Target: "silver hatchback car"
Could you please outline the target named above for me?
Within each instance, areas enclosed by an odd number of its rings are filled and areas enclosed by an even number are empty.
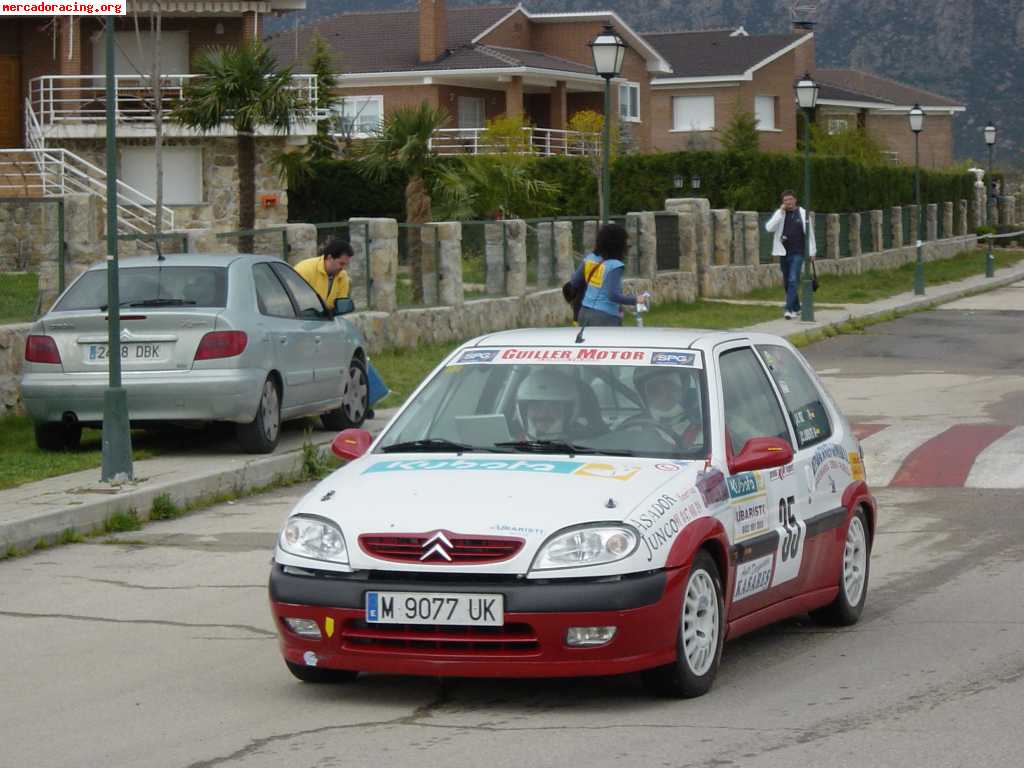
[[[121,361],[132,426],[143,426],[157,422],[235,422],[241,447],[251,453],[269,453],[275,449],[283,420],[318,414],[328,430],[360,426],[368,411],[367,358],[362,334],[349,322],[328,312],[317,293],[283,260],[263,256],[184,254],[127,258],[120,261]],[[51,310],[33,324],[26,345],[21,397],[34,424],[37,444],[46,451],[76,448],[84,426],[100,426],[103,418],[104,391],[108,384],[107,273],[104,262],[85,271],[59,298]]]

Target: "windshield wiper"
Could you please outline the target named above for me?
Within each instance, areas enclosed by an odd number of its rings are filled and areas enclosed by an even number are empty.
[[[534,440],[504,441],[494,444],[498,448],[511,448],[518,451],[544,453],[566,453],[571,457],[578,453],[586,453],[598,455],[621,456],[630,456],[634,455],[632,451],[626,450],[600,449],[563,440],[536,439]]]
[[[488,449],[467,444],[455,442],[444,438],[426,438],[396,443],[380,448],[384,453],[408,451],[439,452],[455,452],[459,454],[464,452],[487,451]]]
[[[130,307],[148,307],[173,306],[196,305],[195,301],[188,300],[177,298],[152,298],[154,299],[136,300],[128,300],[122,301],[118,304],[119,308]],[[108,304],[103,304],[98,307],[98,311],[107,311]]]

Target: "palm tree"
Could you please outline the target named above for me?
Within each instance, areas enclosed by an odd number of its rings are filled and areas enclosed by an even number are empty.
[[[182,100],[174,109],[172,118],[184,125],[206,132],[214,130],[227,121],[231,124],[237,135],[238,193],[239,206],[238,225],[241,230],[252,230],[255,222],[255,131],[262,126],[269,126],[280,133],[289,130],[293,113],[299,103],[298,95],[290,87],[291,72],[289,68],[278,70],[275,58],[260,41],[247,41],[236,47],[216,47],[204,49],[196,58],[195,67],[198,77],[185,87]],[[240,239],[241,250],[251,250],[252,237]]]
[[[449,116],[445,110],[424,102],[418,107],[400,108],[386,118],[381,129],[360,160],[362,172],[373,183],[384,183],[396,169],[409,178],[405,188],[406,223],[420,225],[431,221],[431,199],[425,177],[434,170],[436,159],[430,148],[430,140],[436,130],[449,122]],[[424,263],[419,229],[413,228],[410,237],[410,254],[413,300],[417,302],[422,301]]]

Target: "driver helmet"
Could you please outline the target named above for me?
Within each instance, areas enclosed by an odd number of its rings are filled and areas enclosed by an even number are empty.
[[[669,422],[677,421],[685,415],[684,399],[685,395],[685,384],[678,372],[674,370],[661,368],[638,368],[634,375],[634,385],[650,414],[655,420]]]
[[[577,406],[577,399],[575,387],[570,376],[552,367],[544,366],[536,369],[527,375],[520,384],[517,391],[517,415],[529,439],[565,439],[567,427],[571,424]]]

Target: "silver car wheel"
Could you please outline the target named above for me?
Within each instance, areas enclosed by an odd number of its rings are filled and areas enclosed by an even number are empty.
[[[687,584],[682,615],[682,644],[687,663],[694,675],[699,677],[707,672],[714,662],[718,647],[719,616],[719,603],[714,583],[710,575],[704,570],[696,570]]]
[[[865,580],[867,556],[866,535],[860,517],[854,516],[851,520],[849,525],[844,549],[843,562],[843,586],[848,604],[855,606],[860,602]]]
[[[280,425],[280,415],[279,400],[276,385],[269,379],[265,381],[260,404],[263,430],[265,438],[272,443],[276,441]]]
[[[356,423],[361,422],[364,416],[368,390],[368,386],[365,376],[359,367],[352,365],[349,370],[342,401],[342,406],[349,421]]]

